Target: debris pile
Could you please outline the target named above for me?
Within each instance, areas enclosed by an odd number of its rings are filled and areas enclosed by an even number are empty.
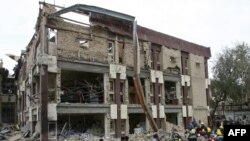
[[[79,140],[84,141],[95,140],[99,139],[104,136],[104,129],[101,128],[101,127],[96,124],[90,127],[86,127],[86,126],[80,124],[80,122],[78,126],[71,124],[69,125],[66,121],[63,125],[59,125],[58,132],[57,136],[58,140]]]
[[[71,126],[66,122],[58,127],[56,131],[58,132],[56,132],[53,130],[49,132],[49,137],[55,136],[53,138],[59,141],[92,141],[100,141],[98,140],[102,139],[105,141],[119,141],[122,139],[118,139],[112,136],[108,137],[105,137],[103,128],[97,128],[97,126],[93,126],[86,129],[82,128],[78,130],[71,125]],[[183,127],[177,126],[167,122],[166,124],[167,130],[168,131],[161,130],[161,129],[157,132],[153,132],[140,130],[136,128],[134,134],[131,134],[126,137],[128,137],[128,141],[151,141],[155,138],[159,139],[162,141],[166,141],[171,140],[176,137],[180,138],[185,139],[184,133],[185,131]],[[29,141],[39,140],[40,133],[36,132],[32,134],[28,127],[29,123],[25,127],[19,128],[19,126],[15,125],[4,125],[0,126],[0,140],[19,141],[21,141],[26,140],[24,141],[31,140]]]
[[[19,131],[19,126],[15,125],[12,125],[4,124],[0,126],[0,140],[3,140],[16,141],[23,139],[23,137],[20,130]]]

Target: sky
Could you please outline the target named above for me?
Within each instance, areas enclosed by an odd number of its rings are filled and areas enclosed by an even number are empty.
[[[45,0],[45,2],[67,7],[76,4],[84,4],[96,6],[131,15],[136,17],[138,24],[169,35],[173,36],[198,44],[211,48],[212,57],[210,58],[209,65],[210,69],[212,67],[215,57],[221,52],[223,48],[232,46],[237,42],[245,42],[250,44],[250,0]],[[1,21],[0,32],[0,59],[3,59],[3,66],[8,69],[13,73],[12,69],[15,66],[16,62],[8,58],[5,54],[10,53],[8,54],[20,55],[21,51],[25,49],[35,31],[34,29],[38,14],[39,8],[39,0],[8,0],[0,4],[0,17]]]

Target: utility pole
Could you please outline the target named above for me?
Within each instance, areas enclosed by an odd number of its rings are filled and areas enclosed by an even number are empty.
[[[40,33],[41,54],[40,58],[40,85],[41,103],[41,133],[40,138],[41,136],[41,141],[48,141],[48,101],[48,67],[47,63],[48,45],[48,30],[46,27],[47,20],[47,16],[45,12],[42,10],[43,11],[40,16],[41,16]]]

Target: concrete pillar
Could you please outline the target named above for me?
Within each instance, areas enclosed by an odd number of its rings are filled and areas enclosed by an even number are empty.
[[[151,95],[150,86],[150,80],[146,78],[145,81],[145,97],[146,103],[150,103],[150,93]]]
[[[105,134],[105,137],[110,137],[110,114],[108,113],[106,113],[104,117],[104,126],[105,132],[104,130]]]
[[[104,73],[103,75],[103,79],[104,93],[104,103],[108,103],[109,95],[109,73]]]
[[[165,105],[165,90],[164,83],[160,84],[161,86],[161,92],[162,90],[161,95],[161,99],[160,103],[163,105]]]
[[[31,91],[31,87],[27,87],[26,85],[26,98],[25,96],[26,102],[26,107],[27,111],[28,109],[31,105],[31,102],[28,96],[30,96],[32,94]]]
[[[146,53],[148,66],[151,68],[152,67],[151,64],[151,42],[147,42],[146,47],[148,49]]]
[[[150,124],[147,118],[145,116],[146,120],[146,130],[148,131],[152,131]]]
[[[123,95],[124,100],[124,104],[129,104],[129,93],[128,86],[128,82],[127,78],[124,82],[124,95],[123,93],[124,97]]]
[[[61,70],[62,69],[58,68],[56,76],[56,103],[60,103],[61,101],[61,96],[60,98],[61,92]]]
[[[118,46],[119,48],[118,43],[118,38],[116,35],[115,39],[115,43],[114,52],[114,58],[115,62],[114,60],[115,64],[119,64],[119,50]]]
[[[176,81],[176,96],[178,100],[179,105],[182,105],[181,90],[181,84],[179,80],[177,83]]]
[[[180,113],[177,113],[177,125],[179,126],[183,126],[184,125],[183,122],[183,117],[182,112],[178,112]]]

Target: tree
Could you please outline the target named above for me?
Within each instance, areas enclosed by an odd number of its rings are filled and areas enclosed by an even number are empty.
[[[232,48],[225,48],[221,54],[220,53],[217,59],[216,58],[215,64],[212,69],[213,71],[213,79],[211,84],[211,88],[214,98],[213,109],[214,109],[211,114],[212,119],[213,118],[217,108],[219,104],[219,102],[223,101],[227,103],[241,104],[247,101],[249,97],[250,77],[250,48],[247,44],[243,42],[244,43],[238,43]]]

